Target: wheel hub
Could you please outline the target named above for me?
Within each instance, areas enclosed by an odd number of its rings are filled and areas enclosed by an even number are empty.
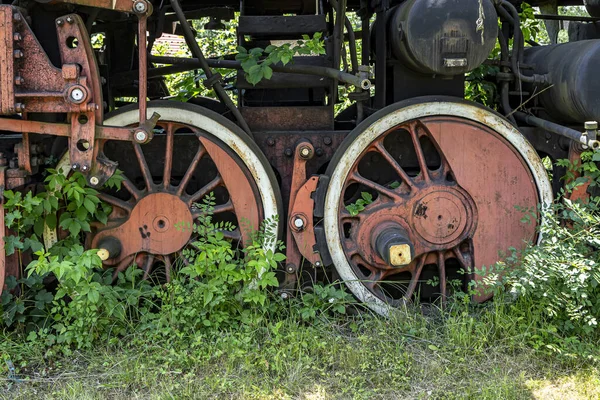
[[[414,204],[413,211],[410,215],[410,225],[414,228],[414,232],[418,234],[422,239],[434,245],[444,245],[452,242],[456,240],[464,240],[476,215],[476,211],[473,201],[467,193],[458,188],[442,188],[435,189],[424,196]]]
[[[157,255],[167,255],[179,251],[189,242],[192,232],[191,228],[193,220],[192,214],[187,204],[179,197],[172,194],[159,192],[150,194],[140,199],[133,209],[128,219],[117,227],[100,231],[94,238],[92,247],[104,248],[103,244],[109,240],[119,240],[122,250],[117,254],[110,255],[112,259],[118,257],[122,259],[135,253],[146,252]]]
[[[358,249],[364,259],[381,269],[388,269],[410,264],[413,259],[423,254],[456,246],[473,235],[477,222],[477,210],[474,202],[469,194],[455,183],[447,185],[425,185],[422,189],[417,189],[415,194],[406,197],[405,201],[399,202],[386,201],[371,210],[364,210],[358,229]],[[405,262],[401,264],[391,262],[394,258],[394,254],[389,254],[390,250],[405,245],[415,249],[410,258],[406,258],[406,252],[402,255]],[[376,243],[381,241],[383,236],[389,235],[390,229],[401,232],[407,240],[392,242],[384,250]]]

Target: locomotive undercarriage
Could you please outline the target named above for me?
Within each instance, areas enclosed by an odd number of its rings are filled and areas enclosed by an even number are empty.
[[[290,2],[250,1],[215,4],[205,1],[149,2],[145,0],[65,0],[0,6],[0,113],[0,187],[25,191],[37,185],[50,158],[85,175],[90,186],[99,188],[119,168],[125,179],[121,191],[102,191],[100,198],[114,207],[106,226],[95,226],[86,241],[116,273],[134,264],[144,269],[144,276],[158,275],[167,281],[182,260],[181,253],[191,240],[191,233],[175,225],[192,224],[201,211],[195,205],[212,192],[215,200],[214,218],[238,226],[224,235],[242,247],[264,219],[279,216],[277,231],[286,244],[286,259],[280,270],[280,291],[284,297],[317,280],[343,279],[355,296],[380,314],[411,299],[445,298],[457,280],[464,288],[473,279],[480,279],[475,270],[495,263],[503,252],[540,240],[534,224],[521,224],[522,210],[549,203],[561,184],[557,170],[551,183],[539,156],[576,159],[585,148],[598,148],[595,123],[583,121],[597,119],[599,103],[588,100],[575,115],[553,115],[542,98],[529,95],[552,89],[565,79],[541,64],[527,64],[526,59],[544,57],[525,50],[513,4],[480,0],[461,8],[449,0],[434,8],[425,0],[399,1],[294,1]],[[232,55],[207,60],[197,43],[189,20],[208,16],[215,25],[239,11],[238,44],[249,48],[321,32],[325,39],[326,55],[295,58],[291,65],[273,65],[274,77],[251,86]],[[497,63],[502,114],[464,100],[464,74],[485,62]],[[213,89],[220,103],[200,97],[185,103],[161,100],[169,95],[162,76],[190,70],[204,70],[204,85]],[[191,50],[192,58],[158,57],[148,52],[163,32],[182,34]],[[239,102],[235,106],[215,68],[239,70],[233,88]],[[353,86],[352,106],[334,116],[339,85]],[[6,275],[20,275],[23,265],[3,254],[0,258],[0,289]],[[93,49],[89,37],[92,32],[104,32],[106,43],[101,55]],[[362,19],[362,32],[354,32],[344,15],[355,10]],[[451,11],[440,26],[425,28],[419,19],[432,20]],[[502,51],[499,60],[485,61],[498,37]],[[341,72],[344,42],[350,44],[350,65]],[[137,96],[137,103],[121,108],[119,99]],[[508,50],[508,38],[515,40],[512,54]],[[368,198],[357,213],[352,206]],[[362,41],[362,53],[357,55],[356,41]],[[585,185],[575,196],[586,197]],[[584,70],[589,60],[576,65]]]

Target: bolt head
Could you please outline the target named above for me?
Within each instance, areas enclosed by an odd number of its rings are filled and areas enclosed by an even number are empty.
[[[69,16],[66,19],[66,21],[70,24],[72,24],[74,21],[73,17]]]
[[[85,96],[85,94],[83,90],[79,88],[74,88],[70,93],[70,97],[72,101],[78,103],[84,100]]]
[[[301,218],[297,218],[292,222],[294,222],[294,226],[299,229],[303,227],[304,227],[304,222]]]
[[[142,143],[146,141],[148,137],[147,133],[146,132],[142,130],[139,130],[135,132],[135,140],[138,142]]]
[[[78,170],[79,168],[79,164],[73,164],[72,167],[73,170]]]
[[[302,147],[300,151],[300,155],[305,158],[309,157],[311,153],[311,152],[310,148],[306,147]]]
[[[584,128],[587,130],[597,130],[598,128],[598,122],[596,121],[586,121],[584,124]]]
[[[293,154],[293,150],[290,148],[286,148],[288,149],[285,149],[284,153],[287,157],[291,157]]]
[[[21,50],[14,50],[13,54],[14,58],[22,58],[24,55],[23,51]]]
[[[282,292],[281,295],[280,295],[283,300],[287,300],[289,298],[289,294],[286,292]]]
[[[93,176],[90,179],[90,184],[94,186],[97,186],[99,183],[99,179],[97,177]]]
[[[22,17],[21,19],[21,14],[17,13],[14,13],[13,15],[13,19],[16,21],[21,21]]]
[[[57,19],[56,22],[56,23],[58,26],[62,26],[64,23],[65,22],[61,19]]]
[[[18,41],[22,40],[22,35],[20,33],[16,32],[13,35],[13,39],[14,41]]]
[[[147,10],[147,5],[145,1],[138,1],[136,2],[135,2],[133,7],[135,12],[141,14],[145,13]]]
[[[89,168],[87,165],[83,165],[81,169],[83,170],[81,171],[85,171],[84,172],[88,170]]]
[[[321,267],[322,265],[322,263],[318,261],[314,263],[315,267]]]

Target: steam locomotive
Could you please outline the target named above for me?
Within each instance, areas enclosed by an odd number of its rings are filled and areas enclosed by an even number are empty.
[[[214,200],[213,219],[236,225],[222,235],[242,247],[264,220],[271,221],[286,246],[286,259],[279,272],[281,297],[293,296],[296,290],[319,280],[342,280],[359,300],[380,314],[411,299],[445,298],[457,280],[464,286],[480,278],[475,270],[495,264],[509,249],[542,240],[537,231],[543,217],[531,224],[521,223],[523,212],[551,202],[562,183],[556,170],[551,181],[541,158],[576,160],[585,149],[598,149],[597,122],[600,118],[600,80],[595,78],[600,59],[600,0],[585,2],[590,17],[557,16],[557,6],[582,4],[568,0],[539,1],[552,45],[540,45],[523,36],[519,2],[504,0],[165,0],[17,0],[0,4],[0,187],[4,190],[38,190],[46,168],[59,164],[65,174],[80,172],[113,209],[106,223],[91,227],[85,238],[87,248],[98,249],[104,265],[120,272],[134,264],[144,269],[144,276],[169,280],[193,234],[176,226],[191,223],[204,212],[197,205],[209,194]],[[321,34],[325,54],[297,54],[287,63],[272,63],[268,79],[251,81],[235,51],[210,58],[203,53],[204,40],[196,40],[201,20],[205,31],[224,29],[224,22],[236,24],[237,50],[261,49],[255,65],[261,65],[267,47]],[[495,110],[465,99],[465,76],[485,65],[493,68],[499,100]],[[215,97],[194,97],[185,102],[174,100],[164,77],[191,72]],[[188,49],[188,57],[156,55],[156,43],[167,34],[178,36]],[[0,289],[6,276],[19,276],[27,259],[0,254]],[[568,19],[570,42],[556,45],[558,26]],[[124,183],[118,191],[103,185],[119,169]],[[45,226],[44,241],[50,247],[61,229]],[[348,91],[348,106],[338,112],[343,99],[340,89]],[[92,46],[92,38],[102,37],[102,46]],[[586,197],[585,184],[574,196]],[[7,228],[1,223],[0,237],[8,236]]]

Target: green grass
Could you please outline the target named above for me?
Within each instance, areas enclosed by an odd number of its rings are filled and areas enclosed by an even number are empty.
[[[4,336],[0,349],[3,359],[10,358],[19,367],[20,383],[8,380],[6,366],[0,366],[3,376],[0,397],[14,399],[45,398],[68,399],[166,399],[177,398],[220,399],[414,399],[600,399],[600,374],[597,364],[582,357],[571,357],[549,352],[543,348],[536,350],[529,339],[534,331],[525,327],[504,305],[493,303],[489,308],[475,314],[453,309],[440,313],[435,310],[426,317],[414,310],[403,311],[387,321],[365,313],[343,320],[320,319],[306,324],[294,316],[232,331],[181,337],[175,334],[162,337],[150,337],[134,333],[115,344],[98,345],[93,349],[60,355],[38,343],[28,343]]]

